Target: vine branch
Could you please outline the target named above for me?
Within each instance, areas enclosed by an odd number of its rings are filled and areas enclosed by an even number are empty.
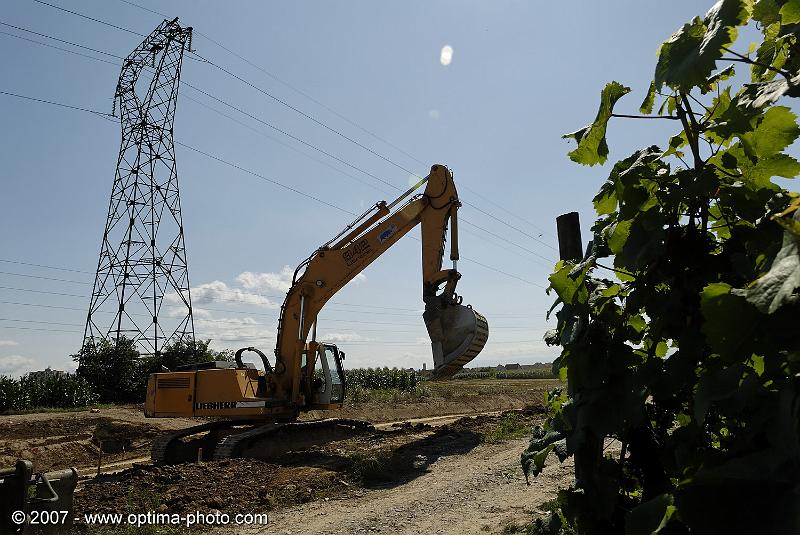
[[[652,116],[638,115],[620,114],[612,113],[611,117],[625,118],[640,119],[658,119],[679,120],[679,117],[670,115],[660,115]]]
[[[737,57],[735,58],[720,58],[724,61],[732,61],[746,63],[753,65],[755,65],[782,75],[787,81],[791,82],[791,74],[784,70],[776,68],[772,66],[752,59],[744,55],[738,53],[723,46],[722,49],[729,53]]]

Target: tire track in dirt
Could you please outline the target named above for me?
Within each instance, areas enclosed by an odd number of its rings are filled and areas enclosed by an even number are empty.
[[[544,472],[527,486],[519,464],[520,453],[527,445],[526,439],[496,444],[483,444],[464,455],[442,457],[430,466],[428,472],[408,483],[352,494],[346,498],[310,503],[273,513],[267,526],[231,527],[215,530],[218,535],[234,533],[243,535],[270,534],[294,535],[310,533],[318,534],[387,533],[414,534],[422,533],[467,534],[500,533],[505,524],[529,522],[532,514],[540,510],[545,502],[555,497],[558,489],[568,486],[572,479],[572,464],[568,461],[561,466],[552,454]]]

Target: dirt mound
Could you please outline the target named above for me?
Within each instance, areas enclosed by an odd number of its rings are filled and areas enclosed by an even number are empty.
[[[92,436],[92,442],[98,446],[104,453],[120,453],[130,449],[134,443],[147,439],[151,439],[160,433],[159,429],[152,425],[144,424],[139,424],[110,420],[105,420],[98,423],[95,427]]]
[[[267,460],[237,459],[160,466],[138,465],[119,473],[100,476],[86,482],[75,494],[76,517],[88,512],[145,513],[149,511],[173,514],[186,514],[196,511],[213,514],[217,511],[228,514],[268,512],[316,500],[356,495],[370,488],[392,488],[409,483],[427,473],[432,464],[444,458],[467,455],[511,420],[528,434],[531,422],[542,419],[540,415],[521,411],[462,418],[451,424],[435,427],[425,424],[399,423],[387,429],[373,429],[345,439],[294,448]]]
[[[283,467],[251,459],[228,460],[165,466],[139,465],[118,474],[99,477],[87,482],[75,495],[75,512],[78,519],[85,513],[145,513],[149,511],[184,514],[196,511],[207,513],[217,511],[230,514],[267,512],[281,506],[307,502],[347,491],[348,485],[335,471],[314,467]]]
[[[150,439],[160,431],[151,424],[117,421],[107,417],[88,417],[76,415],[49,419],[31,420],[11,418],[0,423],[0,436],[4,437],[0,445],[0,467],[11,466],[19,459],[26,459],[32,461],[37,472],[74,466],[78,467],[96,465],[100,447],[105,454],[103,462],[111,462],[129,457],[141,456],[144,452],[149,451]]]

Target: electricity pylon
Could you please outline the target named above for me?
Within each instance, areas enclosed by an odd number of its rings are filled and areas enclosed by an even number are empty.
[[[114,110],[119,109],[122,139],[84,336],[84,343],[91,339],[110,339],[116,342],[123,336],[133,339],[142,354],[158,354],[165,345],[179,340],[194,341],[194,328],[173,137],[173,125],[184,51],[191,48],[192,29],[181,27],[176,20],[165,20],[124,60],[114,98]]]

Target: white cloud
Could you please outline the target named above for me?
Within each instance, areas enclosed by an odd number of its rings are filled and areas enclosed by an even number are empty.
[[[440,58],[440,62],[443,66],[447,66],[451,63],[453,55],[453,49],[450,45],[446,45],[441,49]]]
[[[272,291],[278,291],[285,292],[289,290],[294,272],[288,265],[283,267],[281,271],[277,273],[271,272],[254,273],[249,271],[241,273],[236,279],[244,288],[249,290]]]
[[[210,318],[211,316],[211,312],[205,309],[198,307],[193,306],[192,309],[193,315],[195,319],[200,318]],[[183,311],[181,311],[181,314],[183,314]]]
[[[365,281],[366,281],[367,277],[362,273],[358,273],[354,278],[352,282],[357,285]]]
[[[337,343],[346,342],[363,342],[370,341],[370,339],[355,333],[326,333],[321,336],[317,337],[321,341]]]
[[[0,340],[0,347],[16,346],[19,345],[18,342],[11,340]]]
[[[238,303],[261,306],[269,308],[278,308],[279,305],[262,295],[237,288],[232,288],[222,281],[214,281],[191,288],[191,292],[193,305],[202,305],[212,303]],[[175,293],[165,295],[165,298],[172,302],[180,303],[180,300]]]
[[[440,111],[435,109],[431,109],[428,113],[429,118],[434,120],[438,120],[439,119],[441,115]]]
[[[195,318],[195,327],[198,339],[211,339],[213,348],[217,349],[230,348],[237,348],[245,346],[256,346],[263,350],[267,349],[274,344],[276,333],[276,324],[270,320],[267,324],[249,317],[241,318]]]
[[[32,358],[19,355],[12,355],[0,357],[0,375],[5,375],[18,376],[34,370],[35,362]]]

